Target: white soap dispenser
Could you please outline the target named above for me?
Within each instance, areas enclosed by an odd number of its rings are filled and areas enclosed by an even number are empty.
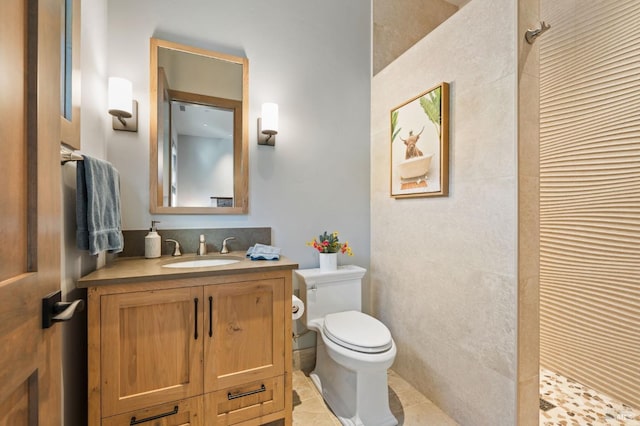
[[[152,225],[149,233],[145,237],[145,258],[157,258],[161,256],[161,239],[160,235],[156,232],[156,225],[160,221],[152,221]]]
[[[199,246],[196,254],[200,256],[206,255],[207,253],[207,248],[204,234],[201,234],[199,238]]]

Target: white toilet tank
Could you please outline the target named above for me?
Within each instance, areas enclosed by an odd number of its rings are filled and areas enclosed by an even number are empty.
[[[310,269],[296,270],[294,274],[294,280],[300,291],[300,297],[305,305],[305,309],[302,320],[306,324],[315,319],[324,318],[327,314],[352,310],[361,311],[361,285],[366,269],[353,265],[345,265],[332,272],[322,272],[318,269]]]

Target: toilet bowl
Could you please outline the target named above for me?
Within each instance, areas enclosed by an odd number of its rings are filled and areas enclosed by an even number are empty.
[[[361,312],[361,280],[367,270],[353,265],[339,267],[336,272],[322,272],[318,269],[295,270],[294,278],[297,282],[305,308],[303,320],[309,329],[316,332],[316,365],[309,377],[321,393],[325,401],[343,425],[354,426],[397,426],[397,421],[389,409],[387,378],[387,370],[392,365],[396,355],[396,346],[387,327],[381,321]]]

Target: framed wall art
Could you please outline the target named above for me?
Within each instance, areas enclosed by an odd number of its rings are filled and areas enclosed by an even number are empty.
[[[399,198],[441,196],[448,196],[449,132],[449,84],[443,82],[399,106],[391,111],[391,175],[390,193],[392,197]]]

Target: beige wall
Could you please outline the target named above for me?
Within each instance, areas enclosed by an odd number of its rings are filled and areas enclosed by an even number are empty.
[[[507,0],[473,0],[374,77],[372,86],[371,221],[371,279],[372,313],[389,326],[398,346],[398,354],[393,368],[462,425],[512,425],[516,423],[516,352],[518,273],[517,254],[518,224],[516,102],[517,98],[516,11],[514,2]],[[449,197],[396,200],[389,197],[390,110],[443,80],[451,84],[450,191]]]
[[[444,0],[373,0],[373,75],[377,73],[457,11],[458,7]]]
[[[541,162],[541,269],[540,294],[541,362],[544,366],[636,407],[640,407],[640,219],[640,192],[637,187],[640,174],[640,128],[638,123],[640,107],[640,63],[638,21],[640,3],[636,0],[621,0],[614,2],[565,0],[561,1],[541,0],[541,16],[552,23],[552,29],[540,39]]]
[[[539,39],[531,45],[524,40],[524,35],[527,29],[539,28],[539,0],[519,0],[518,5],[518,123],[518,357],[518,426],[539,426],[539,420],[539,252],[539,125],[540,121],[539,94]]]

